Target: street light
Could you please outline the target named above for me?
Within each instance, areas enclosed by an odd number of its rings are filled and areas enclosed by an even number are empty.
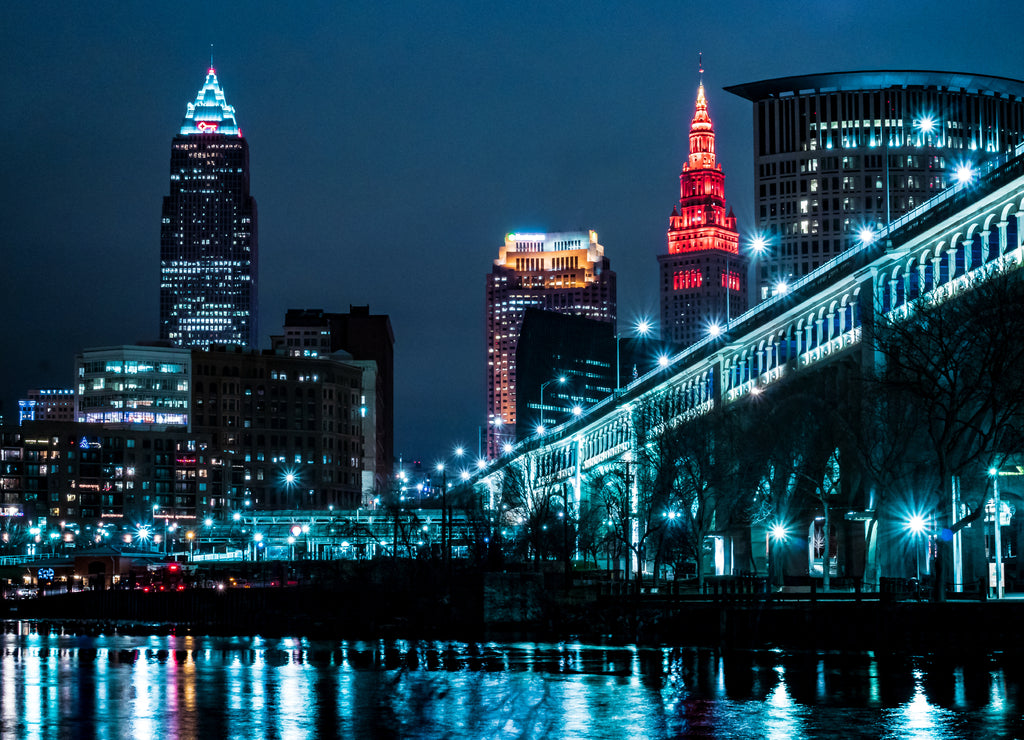
[[[958,184],[964,184],[971,183],[974,179],[976,174],[972,165],[967,161],[956,166],[954,170],[954,176]]]
[[[788,536],[787,528],[782,522],[775,522],[770,526],[769,531],[770,542],[769,543],[769,580],[770,584],[774,580],[773,576],[779,576],[780,581],[784,582],[784,565],[780,569],[777,562],[778,556],[776,551],[779,546],[784,546]]]
[[[563,375],[542,383],[540,387],[540,410],[541,414],[540,425],[540,429],[543,429],[544,423],[544,391],[547,386],[553,383],[557,383],[561,385],[565,384],[567,380],[566,376]]]
[[[747,289],[748,301],[750,300],[753,288],[753,306],[758,303],[765,297],[761,295],[760,284],[760,279],[757,273],[757,261],[768,251],[768,239],[762,234],[758,233],[751,238],[748,247],[749,252],[752,256],[748,263],[747,274],[748,287]]]
[[[621,372],[620,349],[620,341],[623,335],[620,331],[616,336],[616,384],[615,388],[617,392],[621,387]],[[636,336],[645,337],[652,331],[652,325],[650,321],[646,319],[640,319],[633,327]]]
[[[914,538],[915,564],[916,568],[916,577],[919,583],[921,574],[920,571],[920,549],[917,540],[925,531],[926,523],[924,517],[918,514],[910,516],[906,526],[912,534]]]
[[[994,526],[994,541],[993,546],[994,552],[996,595],[996,599],[1002,599],[1004,594],[1003,591],[1002,570],[1001,553],[1001,503],[998,482],[999,472],[997,468],[991,468],[988,475],[992,478],[993,488],[993,496],[994,510],[993,514]]]

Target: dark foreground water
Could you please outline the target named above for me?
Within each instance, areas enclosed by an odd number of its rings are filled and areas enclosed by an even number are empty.
[[[335,642],[282,639],[126,635],[80,636],[39,630],[30,623],[7,623],[0,639],[0,738],[13,738],[613,738],[617,740],[698,736],[741,738],[884,737],[897,738],[1023,738],[1020,661],[993,656],[964,661],[857,654],[757,652],[726,653],[686,648],[643,649],[568,643]]]

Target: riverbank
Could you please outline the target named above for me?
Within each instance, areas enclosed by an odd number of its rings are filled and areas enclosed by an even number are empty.
[[[0,618],[51,622],[87,634],[106,630],[224,635],[302,636],[331,639],[371,639],[388,638],[480,640],[522,639],[549,641],[573,639],[651,645],[687,645],[730,649],[777,648],[923,653],[977,654],[994,651],[1024,652],[1018,628],[1024,618],[1024,601],[934,603],[886,600],[858,594],[784,600],[770,594],[748,594],[739,599],[705,597],[691,592],[663,595],[623,593],[587,584],[565,589],[561,579],[534,573],[490,573],[467,571],[449,574],[439,569],[419,566],[406,569],[372,570],[310,585],[238,588],[191,588],[175,592],[144,593],[140,590],[88,591],[1,602]]]

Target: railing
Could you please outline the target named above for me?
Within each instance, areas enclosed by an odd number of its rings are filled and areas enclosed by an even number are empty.
[[[17,555],[12,556],[0,556],[0,566],[7,566],[18,565],[39,560],[41,556]]]

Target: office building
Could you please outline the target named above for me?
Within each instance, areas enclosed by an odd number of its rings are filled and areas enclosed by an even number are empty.
[[[493,458],[501,454],[505,445],[515,441],[517,385],[516,352],[524,311],[530,307],[592,319],[616,325],[616,285],[614,273],[594,230],[569,232],[508,234],[487,280],[486,295],[487,371],[487,432],[486,455]]]
[[[753,102],[755,210],[758,231],[749,238],[764,237],[766,251],[754,261],[759,300],[811,271],[877,232],[879,228],[938,194],[958,176],[967,178],[987,161],[1005,153],[1024,140],[1024,82],[1007,78],[951,72],[878,70],[804,75],[736,85],[724,89]]]
[[[160,338],[180,347],[207,347],[213,344],[257,345],[257,215],[255,202],[249,191],[249,146],[211,66],[194,103],[189,103],[178,135],[172,141],[170,168],[170,194],[164,198],[161,231]]]
[[[365,396],[360,403],[366,424],[372,422],[373,432],[367,439],[373,443],[367,445],[364,474],[371,478],[364,490],[375,487],[383,491],[389,484],[389,471],[393,470],[394,448],[394,335],[388,314],[371,314],[368,305],[350,305],[349,313],[332,313],[317,309],[290,309],[286,313],[282,335],[272,337],[274,349],[284,349],[289,356],[314,358],[340,352],[350,355],[355,364],[374,363],[374,373],[366,372],[363,385]]]
[[[192,430],[209,436],[211,445],[211,487],[218,510],[319,510],[356,508],[363,503],[364,424],[360,409],[364,390],[361,385],[365,369],[343,357],[291,357],[281,352],[245,350],[239,347],[220,346],[192,353]]]
[[[689,156],[680,173],[680,196],[678,206],[673,208],[667,236],[667,254],[658,255],[662,338],[686,347],[712,333],[722,331],[731,319],[746,310],[746,258],[740,254],[736,219],[731,210],[727,210],[724,187],[725,176],[721,165],[716,161],[714,128],[709,113],[702,79],[697,91],[696,108],[689,134]]]
[[[86,349],[75,357],[75,371],[77,388],[74,417],[76,421],[109,425],[164,425],[185,426],[189,424],[190,398],[191,350],[157,344],[138,344]]]

